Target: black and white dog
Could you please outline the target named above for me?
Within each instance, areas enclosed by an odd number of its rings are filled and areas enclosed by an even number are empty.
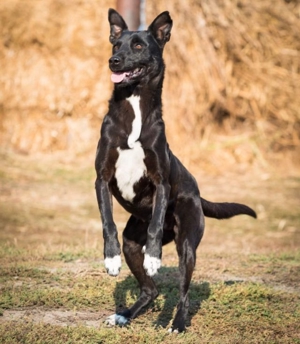
[[[157,297],[158,291],[151,277],[156,274],[161,266],[162,246],[175,240],[179,260],[180,282],[180,297],[175,318],[169,332],[180,332],[185,330],[185,322],[189,306],[188,291],[196,259],[196,250],[202,238],[204,229],[204,216],[223,219],[244,213],[256,218],[255,212],[245,205],[234,203],[212,203],[200,197],[200,193],[195,179],[172,153],[166,139],[164,122],[162,118],[162,102],[161,98],[165,66],[162,55],[165,44],[169,41],[172,24],[172,20],[168,12],[161,13],[152,23],[146,31],[130,32],[123,18],[114,10],[110,8],[108,16],[110,27],[110,41],[113,46],[113,54],[109,61],[109,66],[112,72],[111,79],[114,83],[114,90],[109,105],[109,110],[103,121],[100,140],[98,144],[95,166],[97,174],[95,187],[103,225],[105,268],[110,275],[117,276],[121,267],[121,250],[112,213],[112,194],[131,215],[123,233],[123,251],[127,264],[139,283],[141,292],[139,298],[132,307],[120,314],[115,314],[108,318],[107,322],[112,325],[124,325],[137,316],[140,310]]]

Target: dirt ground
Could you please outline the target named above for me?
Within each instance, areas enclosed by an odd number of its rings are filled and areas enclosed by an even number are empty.
[[[112,290],[120,283],[134,283],[125,264],[119,277],[112,282],[103,269],[102,244],[102,231],[93,186],[95,177],[92,158],[66,162],[62,156],[51,157],[41,156],[23,156],[2,152],[0,168],[0,211],[1,275],[0,287],[2,291],[20,291],[19,295],[3,297],[0,304],[2,311],[0,325],[6,326],[30,324],[69,327],[99,328],[105,317],[113,312],[115,306],[111,298]],[[259,216],[257,220],[243,216],[224,221],[207,219],[205,236],[198,250],[198,257],[191,290],[192,295],[199,293],[206,299],[216,291],[219,284],[241,288],[256,285],[267,287],[275,293],[283,293],[292,305],[300,296],[300,176],[277,176],[270,172],[258,173],[249,169],[249,173],[242,175],[226,172],[212,176],[200,171],[196,175],[204,198],[214,201],[232,201],[243,202],[254,208]],[[171,244],[164,248],[162,272],[156,278],[157,283],[168,286],[170,280],[175,289],[178,277],[175,245]],[[75,291],[85,285],[93,290],[93,283],[108,283],[103,288],[102,301],[95,297],[98,303],[93,305],[93,293],[86,306],[82,298],[85,294]],[[128,216],[116,203],[113,210],[120,235]],[[67,289],[77,300],[60,299],[57,294]],[[294,329],[293,336],[300,340],[300,332]],[[194,316],[195,326],[199,310]],[[161,322],[166,326],[166,319]]]

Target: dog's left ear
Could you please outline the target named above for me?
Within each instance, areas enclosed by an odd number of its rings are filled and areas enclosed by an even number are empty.
[[[148,26],[148,31],[154,36],[161,48],[163,48],[166,42],[170,40],[172,24],[173,22],[167,10],[156,17],[149,27]]]
[[[108,14],[108,18],[110,25],[110,35],[109,37],[110,43],[114,44],[114,43],[122,34],[122,32],[128,30],[128,29],[127,25],[122,17],[118,12],[113,9],[109,9]]]

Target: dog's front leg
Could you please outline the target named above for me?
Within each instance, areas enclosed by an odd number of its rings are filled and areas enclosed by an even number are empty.
[[[121,267],[121,251],[120,246],[117,235],[117,229],[115,224],[113,220],[112,209],[112,199],[108,184],[109,183],[101,179],[97,178],[95,186],[96,190],[98,204],[102,220],[103,227],[104,249],[104,261],[105,267],[109,275],[116,276],[118,275]]]
[[[154,195],[154,199],[152,217],[151,221],[148,228],[147,236],[147,240],[145,249],[144,262],[143,266],[148,276],[152,276],[156,274],[158,270],[161,266],[162,246],[163,229],[166,210],[167,209],[170,189],[170,185],[167,183],[161,183],[156,186],[156,191]]]

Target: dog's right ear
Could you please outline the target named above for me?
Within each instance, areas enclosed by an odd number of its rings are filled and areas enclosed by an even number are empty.
[[[112,44],[122,35],[122,32],[128,30],[128,29],[127,25],[122,17],[118,12],[113,9],[109,9],[108,14],[108,18],[110,25],[110,34],[109,39]]]

